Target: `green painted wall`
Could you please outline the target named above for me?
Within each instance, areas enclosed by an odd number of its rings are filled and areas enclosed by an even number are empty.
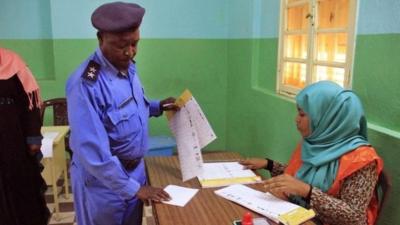
[[[379,224],[400,224],[400,217],[398,205],[400,198],[400,168],[397,161],[400,157],[400,57],[400,34],[383,34],[381,35],[362,35],[357,37],[356,55],[354,69],[354,80],[353,87],[361,98],[364,104],[368,121],[377,125],[377,130],[369,129],[369,135],[370,141],[375,147],[384,160],[385,166],[392,178],[393,182],[393,186],[391,196],[387,207],[384,212]],[[391,129],[387,132],[390,136],[378,131],[382,129]]]
[[[277,50],[278,42],[276,38],[256,40],[252,39],[236,40],[230,40],[228,50],[228,73],[227,140],[227,149],[238,151],[246,156],[269,157],[286,163],[301,136],[297,133],[294,120],[296,113],[295,104],[293,100],[275,94],[276,80]],[[397,207],[400,196],[398,187],[400,183],[400,168],[396,164],[400,156],[400,38],[400,34],[383,34],[381,35],[359,35],[357,39],[354,68],[353,89],[359,95],[363,102],[368,120],[375,129],[369,129],[369,135],[370,141],[385,161],[385,167],[392,176],[393,186],[390,201],[379,224],[400,224],[400,215]]]
[[[384,34],[380,35],[362,35],[357,37],[357,42],[355,56],[353,89],[359,94],[364,104],[367,115],[368,121],[398,132],[400,132],[400,43],[400,34]]]
[[[35,72],[35,76],[38,80],[53,79],[55,78],[53,47],[53,40],[39,39],[41,40],[24,40],[9,39],[5,40],[0,40],[0,46],[2,47],[9,48],[18,53],[22,56],[33,72]]]
[[[295,145],[295,140],[298,140],[294,124],[295,107],[292,101],[286,100],[275,94],[277,55],[277,49],[278,43],[277,39],[270,39],[254,40],[247,39],[243,40],[229,40],[228,57],[229,68],[228,75],[228,91],[229,95],[227,113],[228,120],[227,145],[227,149],[238,151],[247,156],[271,157],[280,160],[285,160]]]

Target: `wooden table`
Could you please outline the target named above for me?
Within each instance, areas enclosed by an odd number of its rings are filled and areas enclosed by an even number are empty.
[[[206,188],[202,189],[196,177],[186,182],[182,182],[179,162],[177,156],[170,157],[146,157],[145,160],[149,184],[156,187],[164,187],[171,184],[192,188],[200,189],[198,193],[183,207],[174,206],[166,204],[153,204],[153,214],[157,225],[231,225],[233,220],[239,219],[249,210],[237,204],[216,195],[213,191],[220,188]],[[222,160],[237,159],[241,158],[238,153],[226,152],[219,152],[217,153],[207,153],[203,154],[204,160]],[[252,184],[251,187],[262,191],[262,184]],[[262,217],[262,215],[252,212],[254,218],[258,217]],[[307,222],[306,225],[314,225],[314,222]],[[270,224],[276,224],[271,221]]]
[[[48,185],[51,184],[52,186],[54,199],[55,209],[55,219],[57,220],[59,217],[59,201],[57,187],[57,181],[60,176],[64,175],[65,198],[69,198],[68,180],[67,171],[67,165],[65,147],[65,139],[64,141],[66,135],[69,131],[69,126],[43,126],[41,130],[42,134],[46,132],[59,132],[53,143],[53,152],[52,157],[43,158],[42,163],[44,165],[44,169],[42,172],[42,176]]]

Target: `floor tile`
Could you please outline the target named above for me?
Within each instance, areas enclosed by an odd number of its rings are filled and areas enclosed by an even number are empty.
[[[75,212],[60,212],[58,215],[57,219],[56,217],[56,213],[53,213],[49,223],[50,225],[55,224],[73,224],[75,220]]]

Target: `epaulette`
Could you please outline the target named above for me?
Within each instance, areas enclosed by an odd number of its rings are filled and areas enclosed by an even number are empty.
[[[98,75],[100,71],[100,64],[92,60],[91,59],[87,66],[83,74],[82,75],[83,78],[92,81],[96,81],[98,77]]]

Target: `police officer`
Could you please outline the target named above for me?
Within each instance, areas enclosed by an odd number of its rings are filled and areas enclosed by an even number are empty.
[[[179,109],[172,103],[176,100],[171,97],[161,101],[147,101],[137,73],[136,65],[133,59],[137,52],[137,45],[140,38],[139,29],[145,9],[134,3],[113,2],[102,5],[93,12],[91,19],[93,25],[98,31],[97,36],[99,43],[99,48],[82,63],[78,68],[68,79],[66,88],[69,120],[71,131],[70,144],[74,153],[71,165],[71,174],[77,220],[79,225],[111,225],[130,224],[141,225],[142,219],[143,201],[156,201],[169,200],[169,195],[161,188],[146,186],[146,177],[143,158],[146,151],[148,139],[148,117],[161,115],[163,111]]]

